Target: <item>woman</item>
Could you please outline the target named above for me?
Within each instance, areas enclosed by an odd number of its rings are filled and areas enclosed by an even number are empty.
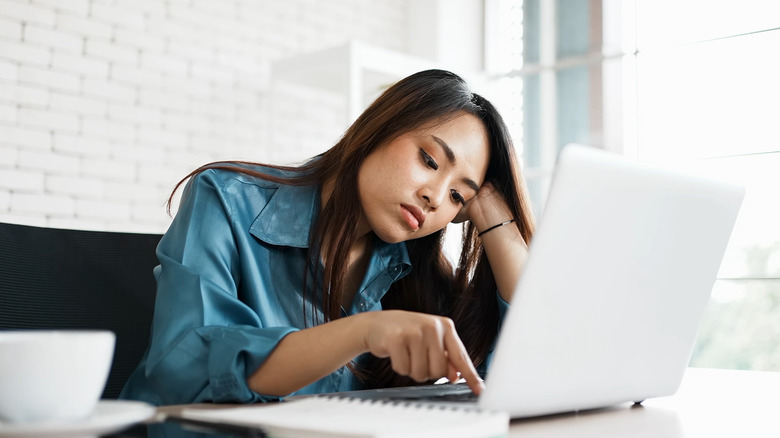
[[[155,269],[158,291],[149,349],[121,395],[159,405],[196,402],[266,402],[293,393],[313,393],[402,385],[461,376],[478,394],[502,317],[518,279],[534,225],[508,132],[499,114],[487,100],[469,91],[462,78],[449,72],[431,69],[405,78],[384,92],[354,123],[334,147],[300,167],[280,167],[241,162],[215,162],[191,172],[177,215],[156,251],[161,264]],[[441,250],[445,225],[466,220],[459,266],[454,270]]]

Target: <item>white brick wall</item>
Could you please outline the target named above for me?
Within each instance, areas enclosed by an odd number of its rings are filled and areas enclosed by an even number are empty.
[[[57,227],[163,233],[169,222],[163,204],[175,182],[196,166],[212,160],[239,159],[285,163],[298,162],[329,147],[343,133],[346,103],[340,96],[285,87],[270,88],[270,64],[275,60],[339,45],[351,39],[403,52],[408,46],[407,0],[0,0],[0,221]]]

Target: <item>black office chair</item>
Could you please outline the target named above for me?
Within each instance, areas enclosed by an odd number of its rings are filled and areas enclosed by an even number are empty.
[[[154,251],[162,235],[56,229],[0,223],[0,329],[107,329],[116,333],[116,345],[113,363],[102,398],[116,398],[128,377],[137,365],[147,346],[154,305],[156,287],[152,271],[157,262]]]

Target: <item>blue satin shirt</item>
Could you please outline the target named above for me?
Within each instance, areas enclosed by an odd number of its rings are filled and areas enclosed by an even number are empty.
[[[318,216],[320,203],[319,187],[282,185],[236,172],[211,169],[198,174],[186,186],[178,213],[157,248],[159,264],[154,271],[158,287],[150,344],[141,362],[126,384],[120,398],[140,400],[156,405],[207,402],[247,403],[276,400],[280,397],[258,394],[249,389],[246,380],[264,361],[282,338],[291,332],[315,325],[323,317],[318,306],[312,307],[310,294],[303,296],[302,280],[307,261],[310,231]],[[381,310],[380,300],[392,284],[412,270],[405,243],[389,244],[376,240],[365,276],[349,308],[342,310],[344,314]],[[361,383],[345,366],[300,390],[295,394],[316,393],[361,389]],[[265,173],[286,176],[283,171],[259,167]],[[502,316],[508,305],[499,298]]]

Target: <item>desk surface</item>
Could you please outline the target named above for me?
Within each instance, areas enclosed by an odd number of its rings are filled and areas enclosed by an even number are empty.
[[[647,400],[640,406],[634,407],[630,403],[593,411],[514,421],[510,425],[510,437],[541,438],[564,437],[656,437],[675,438],[758,437],[780,437],[780,373],[689,368],[686,373],[679,391],[673,396]]]
[[[687,438],[748,437],[780,437],[780,372],[762,372],[689,368],[686,373],[679,391],[672,396],[647,400],[640,406],[633,406],[629,403],[598,410],[511,421],[509,437],[537,438],[642,437]],[[174,413],[187,406],[169,406],[158,408],[162,412]],[[195,405],[199,408],[219,408],[225,405]]]

